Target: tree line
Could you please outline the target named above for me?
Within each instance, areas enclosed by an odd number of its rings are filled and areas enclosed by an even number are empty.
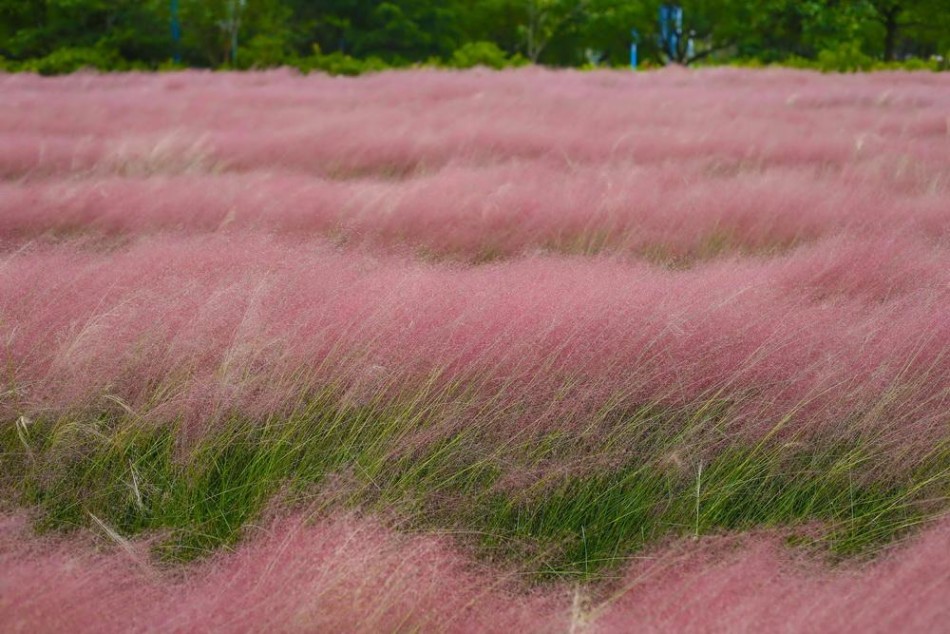
[[[828,70],[856,70],[892,66],[945,68],[950,45],[950,11],[945,0],[683,0],[674,4],[682,8],[681,42],[691,44],[671,50],[660,42],[660,14],[661,0],[215,0],[0,0],[0,68],[55,73],[87,66],[103,69],[149,69],[173,67],[262,68],[286,65],[346,74],[419,64],[467,67],[479,64],[495,67],[526,63],[556,66],[623,66],[629,64],[631,43],[635,43],[642,65],[722,63],[814,66]]]

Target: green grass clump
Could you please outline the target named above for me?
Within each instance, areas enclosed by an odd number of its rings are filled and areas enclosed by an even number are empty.
[[[123,537],[158,533],[156,550],[169,561],[187,561],[235,543],[269,506],[325,513],[344,507],[400,519],[401,526],[419,530],[451,531],[483,557],[526,567],[540,577],[601,578],[642,549],[665,538],[753,528],[819,525],[806,541],[840,557],[872,552],[907,529],[945,511],[950,492],[950,454],[945,446],[918,458],[900,473],[876,474],[875,456],[864,441],[818,448],[801,443],[731,446],[683,460],[689,435],[661,439],[662,424],[646,435],[642,427],[657,415],[650,407],[613,422],[612,434],[579,450],[580,438],[553,432],[506,444],[493,443],[475,426],[414,444],[408,440],[434,423],[413,408],[345,407],[319,399],[294,415],[258,423],[237,417],[185,447],[175,426],[148,426],[128,414],[5,425],[0,436],[0,485],[7,500],[36,508],[39,528],[61,530],[103,523]],[[634,442],[636,449],[608,462],[597,458],[619,442]],[[566,461],[573,451],[587,456],[573,465]]]

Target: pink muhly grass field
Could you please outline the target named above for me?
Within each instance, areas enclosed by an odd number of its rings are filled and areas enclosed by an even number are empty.
[[[526,423],[575,431],[607,404],[619,409],[644,403],[698,409],[713,397],[737,405],[732,432],[758,438],[787,416],[805,436],[874,433],[903,448],[940,439],[947,410],[950,365],[950,258],[945,250],[905,239],[835,240],[770,259],[727,259],[679,272],[614,259],[541,256],[477,267],[420,263],[403,257],[342,250],[324,243],[281,240],[242,233],[218,237],[153,237],[107,252],[74,245],[24,245],[0,259],[0,321],[16,325],[6,340],[8,400],[5,414],[48,415],[102,406],[104,396],[117,396],[139,413],[158,420],[211,420],[217,412],[263,416],[331,385],[368,400],[378,390],[404,395],[427,384],[474,386],[469,398],[524,406],[522,417],[495,421],[504,437]]]
[[[523,70],[498,73],[416,70],[345,79],[287,72],[76,75],[54,79],[0,73],[0,416],[32,461],[30,426],[37,422],[101,422],[178,432],[185,447],[233,421],[304,420],[312,402],[347,410],[426,412],[425,427],[404,432],[386,459],[409,460],[469,431],[476,460],[496,460],[554,438],[576,440],[576,456],[531,465],[538,483],[573,473],[574,461],[608,471],[625,459],[666,460],[650,442],[606,442],[630,412],[654,410],[649,436],[676,439],[662,449],[697,475],[697,505],[703,460],[758,443],[778,455],[804,445],[817,454],[859,440],[872,458],[855,462],[854,482],[892,483],[948,444],[950,426],[950,74],[823,75],[789,70],[674,70],[638,73]],[[0,629],[7,631],[632,631],[937,631],[950,620],[950,527],[938,520],[875,560],[828,565],[783,546],[788,526],[700,537],[697,541],[671,538],[635,554],[615,578],[599,584],[559,582],[535,588],[518,567],[476,557],[452,534],[428,534],[384,515],[331,510],[306,520],[297,508],[244,527],[245,543],[188,566],[158,566],[147,550],[155,536],[126,538],[95,517],[73,537],[36,536],[29,525],[37,510],[10,499],[0,522]]]
[[[405,246],[424,253],[468,260],[514,256],[541,251],[581,253],[601,252],[628,253],[675,264],[732,252],[772,252],[843,234],[873,237],[902,235],[930,243],[947,240],[950,215],[943,189],[907,190],[873,174],[821,175],[813,168],[778,168],[720,175],[699,164],[565,166],[520,161],[488,166],[453,166],[405,180],[367,179],[337,180],[294,173],[202,174],[135,176],[97,175],[78,180],[41,179],[0,183],[0,240],[14,245],[28,240],[76,235],[133,236],[165,232],[186,234],[254,230],[301,236],[316,234],[350,244]]]
[[[769,251],[840,233],[906,233],[945,241],[949,222],[946,201],[948,82],[942,74],[885,74],[868,78],[826,77],[792,71],[711,70],[696,74],[656,73],[648,77],[527,70],[497,75],[419,71],[349,80],[274,72],[250,76],[198,73],[47,79],[20,75],[0,77],[5,97],[0,106],[0,173],[8,175],[0,193],[0,240],[80,233],[133,234],[158,231],[204,232],[247,227],[268,231],[326,234],[349,241],[409,245],[429,253],[475,258],[511,255],[542,249],[577,252],[608,250],[678,258],[704,257],[724,250]]]
[[[870,77],[823,76],[790,70],[748,71],[722,69],[693,73],[665,72],[648,76],[530,70],[501,74],[424,71],[351,79],[318,76],[298,77],[284,71],[244,75],[193,72],[169,75],[78,76],[53,80],[23,75],[4,76],[1,133],[5,148],[0,174],[30,175],[97,170],[145,173],[224,169],[280,169],[345,176],[371,172],[394,176],[461,162],[479,164],[515,159],[552,161],[565,166],[626,162],[653,164],[699,160],[711,167],[815,166],[833,170],[852,165],[889,170],[902,165],[918,178],[945,169],[950,152],[945,141],[948,78],[941,74],[881,74]]]
[[[211,630],[225,632],[296,631],[376,632],[381,631],[509,632],[640,632],[730,631],[938,632],[950,617],[950,525],[945,521],[929,528],[911,542],[858,569],[829,570],[789,556],[778,535],[766,533],[737,537],[711,537],[697,543],[661,547],[640,556],[617,581],[593,594],[579,587],[524,591],[512,576],[471,566],[444,538],[397,535],[373,521],[342,516],[310,524],[293,517],[263,529],[258,537],[238,551],[201,564],[178,576],[144,564],[138,545],[126,543],[109,554],[93,554],[87,545],[32,538],[21,517],[7,516],[0,524],[0,618],[8,631],[50,631],[99,632]]]

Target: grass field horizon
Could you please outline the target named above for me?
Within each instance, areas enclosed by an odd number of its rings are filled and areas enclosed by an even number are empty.
[[[582,73],[529,68],[502,72],[409,71],[346,79],[283,72],[78,75],[56,78],[0,74],[0,316],[4,368],[0,384],[0,622],[13,631],[593,631],[937,631],[950,614],[950,80],[936,73],[821,74],[781,69]]]

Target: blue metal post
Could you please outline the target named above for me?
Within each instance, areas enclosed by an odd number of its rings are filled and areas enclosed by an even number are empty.
[[[680,44],[682,36],[683,11],[680,6],[668,3],[663,3],[659,9],[660,33],[660,43],[661,49],[668,57],[670,61],[677,61],[679,57]]]
[[[177,64],[181,62],[181,52],[180,48],[181,34],[181,26],[179,16],[179,0],[170,0],[171,28],[171,35],[173,43],[173,61]]]
[[[670,17],[671,7],[667,4],[663,3],[659,8],[660,36],[660,44],[661,50],[665,53],[669,54],[670,28]]]
[[[638,63],[638,48],[639,34],[637,30],[633,29],[631,33],[632,36],[630,50],[630,63],[632,69],[636,70]]]
[[[670,43],[670,57],[675,60],[678,60],[679,54],[682,31],[682,21],[683,13],[682,8],[678,6],[673,6],[671,12],[671,16],[673,24]]]

